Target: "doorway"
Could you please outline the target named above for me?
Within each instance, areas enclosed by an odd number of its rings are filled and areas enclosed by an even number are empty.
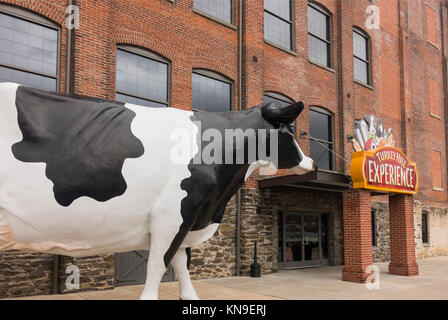
[[[115,262],[115,286],[127,286],[144,284],[146,280],[148,259],[149,255],[149,251],[130,251],[132,252],[120,253],[116,253],[114,258]],[[173,268],[169,265],[161,281],[164,282],[168,282],[175,281],[175,277]]]
[[[288,269],[328,265],[328,213],[322,213],[286,212],[280,212],[278,216],[278,263],[279,269]]]

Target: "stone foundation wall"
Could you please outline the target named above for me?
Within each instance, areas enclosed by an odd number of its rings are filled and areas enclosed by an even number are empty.
[[[192,279],[203,279],[225,277],[236,276],[236,197],[233,197],[227,206],[224,214],[222,222],[214,236],[208,241],[198,247],[192,248],[192,257],[190,268],[190,274]]]
[[[53,256],[48,254],[30,253],[24,253],[16,251],[10,251],[6,252],[0,252],[0,298],[40,295],[51,294],[52,288],[53,260]]]
[[[372,202],[372,209],[375,209],[376,213],[376,246],[373,246],[373,260],[375,263],[382,262],[390,261],[390,238],[389,215],[389,207],[388,203],[380,202]]]
[[[115,271],[114,264],[114,255],[102,255],[97,256],[78,258],[74,258],[63,256],[60,257],[59,272],[59,292],[64,294],[77,292],[99,290],[106,290],[114,288],[114,275]],[[79,268],[80,282],[80,289],[67,289],[66,282],[67,278],[74,274],[66,267],[73,265]]]
[[[54,256],[49,254],[35,253],[25,253],[14,251],[0,252],[0,298],[16,297],[52,294],[53,278]],[[114,285],[114,264],[113,255],[81,258],[60,257],[59,284],[59,293],[71,293],[79,291],[98,290],[111,289]],[[80,290],[68,290],[66,287],[66,278],[71,275],[66,273],[66,267],[71,264],[76,265],[80,271]]]
[[[416,255],[417,259],[437,256],[448,255],[448,209],[446,208],[429,207],[424,205],[417,200],[414,207],[415,213],[415,229],[416,251]],[[428,213],[429,243],[425,244],[422,241],[422,213],[424,212]]]
[[[419,201],[414,201],[414,224],[416,252],[417,259],[444,255],[448,255],[448,208],[431,207],[425,206]],[[388,203],[374,202],[371,207],[377,210],[376,223],[377,246],[373,247],[373,254],[374,262],[383,262],[390,261],[390,249],[389,226],[389,210]],[[423,245],[422,238],[422,212],[428,212],[429,243]]]

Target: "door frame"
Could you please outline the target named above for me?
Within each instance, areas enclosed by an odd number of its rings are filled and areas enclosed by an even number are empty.
[[[278,269],[285,269],[283,270],[324,266],[329,265],[328,257],[323,259],[322,242],[322,215],[326,214],[327,218],[331,216],[331,212],[327,211],[316,211],[294,210],[281,210],[280,208],[276,208],[277,214],[277,221],[279,221],[279,215],[282,214],[282,253],[283,261],[278,261]],[[302,261],[296,261],[288,262],[284,261],[286,254],[286,242],[284,234],[285,226],[285,220],[287,214],[292,215],[297,215],[301,216],[301,226],[302,242],[301,240],[302,248]],[[313,216],[318,217],[319,251],[319,260],[305,261],[303,256],[305,255],[303,238],[304,232],[304,216]],[[279,239],[278,240],[279,235],[277,233],[277,241],[274,243],[278,243]],[[327,219],[327,228],[328,230],[328,221]],[[326,244],[329,246],[329,243]]]

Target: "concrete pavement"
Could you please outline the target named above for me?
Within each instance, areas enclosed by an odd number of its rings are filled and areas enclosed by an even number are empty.
[[[365,285],[341,281],[341,273],[342,267],[327,267],[307,269],[285,270],[256,279],[248,277],[237,277],[218,279],[193,281],[200,298],[204,300],[273,300],[279,299],[293,300],[328,299],[332,300],[349,299],[363,300],[376,299],[397,299],[401,300],[416,299],[431,299],[448,300],[448,257],[437,257],[418,260],[420,275],[416,277],[404,277],[387,274],[388,263],[377,264],[380,269],[380,290],[368,290]],[[120,287],[113,290],[80,293],[64,295],[56,295],[19,298],[30,300],[133,300],[138,298],[144,286],[133,286],[131,287]],[[159,298],[163,300],[178,300],[178,285],[176,281],[171,283],[162,283],[160,287]]]

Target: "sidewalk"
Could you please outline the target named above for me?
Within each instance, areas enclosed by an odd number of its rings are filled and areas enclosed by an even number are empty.
[[[194,281],[194,285],[200,298],[204,300],[263,300],[286,299],[298,300],[317,299],[329,299],[333,300],[344,299],[437,299],[448,300],[448,257],[437,257],[419,260],[420,273],[419,277],[406,277],[390,275],[387,272],[388,263],[377,264],[381,269],[379,290],[368,290],[365,285],[341,281],[341,273],[342,267],[327,267],[308,269],[289,270],[267,275],[257,279],[246,277],[237,277],[209,280]],[[119,300],[138,299],[144,286],[135,286],[131,287],[120,287],[113,290],[105,291],[87,292],[65,295],[28,297],[20,299],[36,300],[40,299],[51,300]],[[163,300],[178,300],[178,282],[161,283],[159,297]]]

